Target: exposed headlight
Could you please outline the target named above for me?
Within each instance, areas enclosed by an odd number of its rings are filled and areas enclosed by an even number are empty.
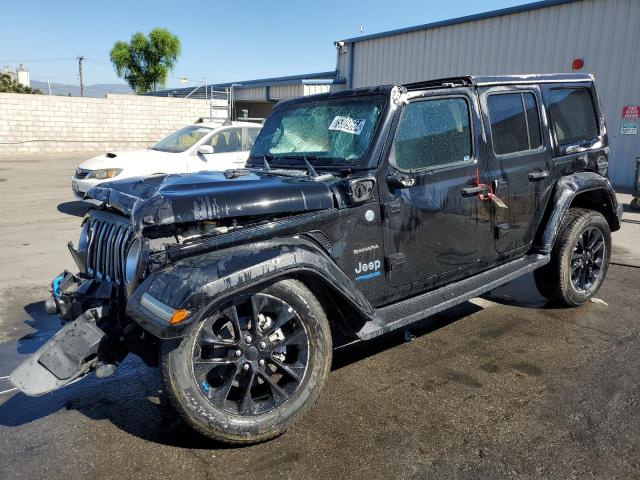
[[[122,172],[122,169],[102,169],[98,170],[94,170],[89,173],[86,178],[90,178],[102,180],[116,177],[118,175]]]
[[[142,263],[142,248],[143,244],[140,237],[136,237],[129,246],[126,257],[125,266],[125,281],[128,285],[134,283],[139,277],[141,273]]]
[[[78,243],[78,252],[85,252],[87,251],[90,239],[90,221],[86,221],[83,225]]]

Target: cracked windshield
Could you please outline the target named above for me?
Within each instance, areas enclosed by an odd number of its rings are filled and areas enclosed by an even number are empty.
[[[306,157],[310,162],[321,165],[356,165],[366,152],[371,142],[384,102],[383,97],[369,97],[333,99],[295,104],[275,109],[271,117],[266,123],[258,137],[251,153],[252,157],[266,156],[275,158],[290,157]]]

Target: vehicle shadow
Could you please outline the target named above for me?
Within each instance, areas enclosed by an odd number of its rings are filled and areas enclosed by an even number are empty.
[[[65,202],[61,203],[57,206],[57,210],[62,213],[68,215],[79,217],[83,217],[89,209],[93,206],[91,203],[80,200]]]
[[[23,322],[36,331],[26,334],[17,341],[16,350],[18,354],[30,354],[35,352],[57,332],[61,325],[61,323],[57,315],[50,315],[46,313],[44,300],[25,305],[24,310],[29,318]]]
[[[29,397],[19,392],[5,398],[0,397],[0,426],[17,427],[34,422],[63,410],[74,410],[93,420],[107,420],[125,432],[147,441],[180,448],[209,450],[235,448],[212,440],[192,430],[171,407],[164,390],[159,369],[149,368],[137,356],[129,355],[113,377],[101,380],[92,375],[63,389],[40,397]],[[411,339],[419,338],[484,309],[470,301],[462,304],[398,330],[366,342],[359,342],[338,346],[334,352],[332,370],[338,370],[354,363],[383,352]],[[33,353],[53,334],[51,316],[46,315],[41,301],[24,307],[31,317],[27,322],[39,331],[19,339],[15,348],[22,354]],[[58,417],[60,422],[67,417]]]
[[[445,327],[465,317],[482,310],[482,307],[466,302],[440,313],[424,319],[412,324],[368,341],[357,341],[336,346],[333,356],[332,370],[337,370],[395,347],[401,344],[423,336]]]
[[[524,308],[542,309],[553,308],[558,308],[539,293],[535,283],[533,272],[516,279],[481,296],[481,297],[496,303]]]

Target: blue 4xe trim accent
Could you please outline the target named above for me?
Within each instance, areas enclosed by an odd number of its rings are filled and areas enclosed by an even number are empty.
[[[56,277],[55,277],[53,281],[52,282],[52,290],[53,294],[56,298],[60,296],[60,287],[59,289],[60,284],[64,278],[64,275],[60,275]]]
[[[356,282],[357,281],[361,281],[368,280],[372,279],[381,275],[381,271],[376,271],[374,272],[373,272],[355,277]]]

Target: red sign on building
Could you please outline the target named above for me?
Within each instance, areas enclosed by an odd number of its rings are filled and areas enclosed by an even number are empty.
[[[623,106],[622,113],[622,118],[627,119],[639,119],[640,117],[640,105],[626,105],[628,106]]]

